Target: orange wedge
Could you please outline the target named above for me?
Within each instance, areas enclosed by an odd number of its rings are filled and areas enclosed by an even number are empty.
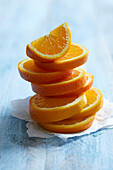
[[[39,60],[35,61],[35,63],[36,65],[41,68],[50,70],[54,71],[58,71],[62,70],[71,69],[75,68],[83,64],[87,61],[88,55],[88,50],[84,47],[81,45],[74,43],[72,43],[70,48],[68,52],[61,58],[51,63],[46,63],[38,61]]]
[[[103,105],[103,97],[102,92],[98,89],[93,87],[92,86],[89,90],[84,93],[87,99],[87,103],[85,107],[77,114],[76,114],[72,117],[69,119],[76,119],[80,118],[83,119],[89,116],[92,116],[93,115],[100,110]]]
[[[87,102],[85,95],[83,93],[82,95],[78,97],[78,96],[63,98],[65,97],[44,97],[39,94],[34,95],[36,96],[31,97],[30,101],[29,102],[29,108],[30,114],[33,120],[35,120],[37,122],[52,122],[62,120],[68,118],[72,116],[76,113],[80,112],[85,106]]]
[[[65,94],[70,93],[78,89],[83,86],[86,82],[86,78],[85,71],[81,69],[74,69],[73,74],[64,80],[59,82],[48,84],[33,84],[32,82],[32,90],[35,92],[40,94],[44,96],[54,96],[61,95]]]
[[[84,120],[79,119],[79,120],[74,119],[72,120],[64,120],[56,122],[50,123],[40,123],[41,126],[45,129],[52,132],[61,133],[75,133],[83,131],[89,128],[92,124],[94,120],[95,116],[90,116],[92,117],[89,117]]]
[[[94,76],[92,74],[88,73],[86,73],[86,77],[87,81],[86,79],[86,84],[77,90],[71,93],[63,95],[66,96],[73,96],[83,94],[81,93],[88,91],[86,90],[90,89],[93,84],[94,78]]]
[[[72,70],[63,71],[57,72],[45,71],[47,70],[40,69],[35,65],[33,60],[31,59],[24,59],[26,60],[21,60],[23,61],[19,62],[18,67],[21,77],[26,80],[33,83],[40,83],[38,84],[43,83],[41,84],[45,83],[44,84],[48,83],[52,83],[56,81],[59,81],[65,78],[70,76],[72,74]]]
[[[31,43],[27,45],[26,49],[26,53],[29,57],[33,59],[38,60],[45,62],[50,62],[62,57],[62,56],[66,54],[66,53],[70,47],[71,43],[71,33],[68,25],[65,21],[65,23],[59,26],[48,34],[43,37],[40,37],[40,38],[36,40],[31,42]]]

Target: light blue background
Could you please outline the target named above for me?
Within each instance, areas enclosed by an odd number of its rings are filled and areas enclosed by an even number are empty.
[[[89,58],[87,64],[87,71],[95,75],[94,86],[102,90],[104,97],[110,99],[108,100],[113,101],[113,0],[43,0],[39,1],[33,0],[0,0],[0,170],[68,170],[113,170],[113,130],[105,130],[83,137],[70,139],[66,142],[63,141],[55,137],[50,139],[29,138],[26,133],[26,129],[25,122],[12,117],[11,115],[12,109],[9,100],[23,98],[34,94],[31,90],[30,83],[26,82],[20,78],[17,68],[18,62],[26,57],[25,50],[26,44],[35,39],[47,33],[54,28],[66,21],[70,26],[72,34],[72,41],[83,45],[89,49]]]

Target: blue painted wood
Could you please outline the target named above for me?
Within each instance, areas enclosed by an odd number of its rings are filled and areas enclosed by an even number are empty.
[[[72,41],[79,43],[85,46],[89,49],[89,58],[87,64],[87,71],[95,75],[95,80],[94,85],[103,91],[104,96],[113,102],[113,54],[112,50],[113,42],[113,1],[91,0],[79,0],[81,1],[73,0],[68,1],[62,0],[44,0],[40,1],[20,0],[15,1],[13,0],[0,0],[0,170],[38,170],[36,169],[45,170],[57,170],[61,169],[70,170],[81,170],[85,169],[90,170],[113,170],[113,130],[104,130],[88,136],[87,135],[81,138],[78,137],[71,139],[65,142],[60,139],[55,137],[51,139],[29,138],[26,133],[26,129],[25,122],[12,117],[11,115],[12,109],[10,104],[10,100],[20,98],[24,98],[33,94],[29,83],[20,78],[17,69],[17,63],[26,57],[25,52],[25,48],[26,44],[37,37],[43,35],[65,21],[67,21],[72,31]]]

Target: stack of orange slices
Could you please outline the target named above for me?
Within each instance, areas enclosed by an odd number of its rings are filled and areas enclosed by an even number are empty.
[[[82,65],[87,61],[88,55],[88,50],[81,45],[75,43],[71,43],[71,32],[67,23],[66,22],[59,26],[52,31],[48,34],[38,39],[33,41],[27,45],[26,49],[26,53],[29,58],[19,62],[18,67],[21,77],[27,81],[31,82],[32,90],[37,94],[32,97],[29,102],[29,108],[30,114],[33,120],[39,123],[45,129],[52,132],[61,133],[74,133],[83,131],[89,128],[92,124],[95,118],[95,114],[100,110],[103,104],[103,97],[102,93],[99,89],[92,87],[94,79],[93,75],[84,71],[78,67]]]

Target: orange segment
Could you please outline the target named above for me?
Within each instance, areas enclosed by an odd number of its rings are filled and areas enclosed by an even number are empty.
[[[63,95],[66,96],[72,96],[79,95],[91,88],[92,84],[93,86],[94,76],[92,74],[88,73],[86,73],[86,84],[77,90],[71,93]]]
[[[98,89],[93,87],[92,86],[89,90],[84,93],[87,99],[87,105],[77,114],[76,114],[72,117],[69,119],[76,119],[80,118],[83,119],[89,116],[91,116],[95,114],[96,112],[100,110],[103,105],[103,97],[102,92]]]
[[[50,62],[62,57],[64,55],[65,55],[69,48],[71,44],[71,33],[68,25],[65,21],[65,23],[61,25],[52,31],[48,34],[43,37],[40,38],[36,40],[31,42],[31,43],[27,45],[26,50],[26,54],[31,58],[36,60],[40,60],[44,62]]]
[[[65,78],[70,76],[72,74],[72,70],[68,70],[64,71],[56,72],[47,71],[39,68],[35,65],[33,60],[31,59],[24,59],[26,60],[21,60],[23,61],[19,62],[18,67],[21,77],[26,80],[33,83],[40,83],[38,84],[43,83],[41,84],[45,83],[43,84],[48,83],[52,83],[56,81],[59,81]]]
[[[62,81],[50,84],[33,84],[32,82],[32,90],[35,92],[40,94],[44,96],[54,96],[61,95],[65,94],[70,93],[78,89],[83,86],[86,82],[86,78],[85,71],[81,69],[74,69],[73,74],[64,80]]]
[[[66,121],[68,120],[64,121],[64,120],[58,122],[48,123],[40,123],[41,126],[45,129],[52,132],[61,133],[74,133],[83,131],[89,128],[92,124],[94,120],[94,117],[96,116],[92,116],[90,117],[89,117],[84,120],[78,119],[80,120],[73,119],[75,120]]]
[[[71,69],[75,68],[83,64],[87,61],[88,55],[88,50],[84,47],[78,44],[74,43],[72,43],[70,48],[68,52],[61,58],[51,63],[46,63],[38,61],[39,60],[35,61],[35,63],[36,65],[41,68],[50,70],[54,71],[58,71],[62,70]]]
[[[65,97],[43,97],[39,94],[38,94],[34,96],[30,99],[29,106],[30,114],[33,120],[37,121],[38,122],[52,122],[62,120],[68,118],[72,116],[77,112],[77,113],[80,112],[81,109],[83,109],[87,102],[86,98],[84,94],[78,97],[78,96],[63,98]]]

